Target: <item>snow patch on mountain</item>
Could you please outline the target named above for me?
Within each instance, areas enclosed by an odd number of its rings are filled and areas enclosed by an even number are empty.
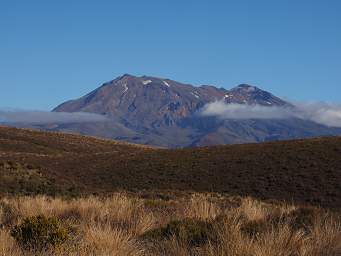
[[[151,81],[153,80],[145,80],[141,82],[144,84],[142,85],[147,85],[153,82]]]
[[[127,92],[128,90],[127,83],[124,83],[123,86],[124,89],[123,94]]]
[[[170,87],[170,84],[166,81],[163,80],[164,85],[167,85],[165,86]]]
[[[193,92],[195,93],[191,92],[192,95],[198,99],[201,97],[197,94],[197,92]]]

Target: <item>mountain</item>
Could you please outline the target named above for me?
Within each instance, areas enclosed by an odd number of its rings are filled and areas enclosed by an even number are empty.
[[[208,85],[198,87],[188,84],[180,83],[172,80],[146,76],[138,77],[126,74],[105,84],[81,98],[65,102],[54,109],[55,112],[86,112],[100,114],[107,117],[107,121],[98,123],[66,124],[55,125],[51,127],[41,127],[46,129],[79,133],[98,136],[137,143],[167,147],[184,147],[239,143],[302,138],[324,135],[332,135],[341,134],[341,129],[331,128],[308,121],[293,118],[283,120],[279,119],[273,120],[241,119],[223,119],[212,116],[203,116],[199,113],[205,105],[217,101],[223,101],[227,104],[231,103],[253,105],[285,107],[294,107],[289,103],[269,93],[251,85],[243,84],[229,90]]]
[[[91,137],[53,132],[42,132],[31,130],[0,127],[0,195],[41,194],[74,196],[78,195],[103,194],[107,195],[112,192],[124,190],[138,193],[151,192],[168,194],[171,190],[177,193],[188,191],[225,193],[229,195],[251,196],[263,199],[275,199],[298,203],[310,203],[326,207],[341,208],[341,191],[340,187],[341,167],[341,138],[335,137],[250,144],[217,146],[198,148],[174,149],[164,149],[142,146],[111,140],[104,140]]]

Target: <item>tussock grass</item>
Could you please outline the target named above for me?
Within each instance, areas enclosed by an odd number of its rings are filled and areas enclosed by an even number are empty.
[[[1,256],[10,255],[22,255],[20,254],[21,252],[19,246],[16,244],[14,239],[10,236],[10,232],[8,230],[0,229],[0,254]]]
[[[109,225],[92,225],[87,228],[84,233],[84,240],[83,245],[88,253],[92,255],[125,255],[129,256],[138,255],[143,255],[144,249],[139,244],[134,237],[132,233],[126,232],[121,229],[112,227]]]
[[[210,220],[214,219],[222,213],[222,212],[221,208],[211,201],[209,199],[207,196],[200,194],[193,194],[187,206],[185,211],[185,215],[190,218],[196,218],[206,220]]]
[[[341,255],[341,225],[340,216],[335,213],[330,213],[322,209],[301,207],[296,205],[267,203],[250,198],[240,198],[236,200],[226,197],[202,194],[194,194],[189,197],[180,197],[170,201],[163,200],[151,201],[122,193],[118,193],[106,198],[91,197],[68,200],[43,196],[29,197],[0,198],[0,256],[33,255],[37,252],[23,251],[10,233],[11,228],[20,223],[27,217],[37,216],[56,217],[62,222],[72,227],[74,236],[57,251],[44,251],[41,255],[99,255],[136,256],[177,255],[242,256],[334,256]]]

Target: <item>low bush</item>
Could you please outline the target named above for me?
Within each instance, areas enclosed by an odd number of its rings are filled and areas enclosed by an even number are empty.
[[[263,234],[271,229],[271,224],[263,220],[254,220],[244,223],[243,224],[241,227],[241,231],[245,234],[252,238],[255,238]]]
[[[292,221],[291,222],[291,227],[294,229],[302,229],[307,232],[308,232],[310,228],[314,225],[314,221],[320,216],[323,214],[316,209],[314,208],[308,208],[304,207],[295,210],[291,212],[288,216]]]
[[[163,227],[146,232],[143,236],[144,239],[151,240],[156,240],[169,239],[174,236],[192,246],[198,246],[206,243],[210,240],[214,239],[214,231],[213,227],[211,223],[200,220],[192,219],[184,219],[182,220],[178,220],[172,221]]]
[[[260,235],[270,231],[273,227],[279,227],[283,224],[288,224],[292,230],[298,231],[299,230],[303,231],[305,234],[309,233],[314,224],[314,222],[319,216],[323,216],[321,212],[314,208],[303,207],[294,210],[288,213],[282,214],[274,213],[267,216],[266,218],[257,220],[244,221],[241,227],[241,231],[245,234],[249,235],[251,237],[256,237]]]
[[[27,217],[22,223],[13,227],[11,231],[11,235],[18,243],[23,249],[28,250],[40,251],[44,250],[53,249],[57,249],[70,238],[70,230],[62,226],[58,219],[54,217],[36,216],[31,217]]]

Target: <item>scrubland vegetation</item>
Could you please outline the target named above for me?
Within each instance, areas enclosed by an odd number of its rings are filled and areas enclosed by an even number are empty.
[[[341,223],[339,214],[318,208],[302,207],[287,204],[263,202],[250,198],[228,197],[217,194],[196,194],[165,199],[150,199],[122,193],[117,193],[105,198],[92,197],[73,199],[51,198],[43,196],[27,197],[4,197],[0,199],[0,255],[135,255],[168,255],[180,256],[184,255],[239,256],[312,256],[323,255],[334,256],[341,255]]]
[[[341,137],[336,137],[254,144],[234,145],[170,150],[147,147],[77,135],[0,127],[0,195],[26,195],[34,196],[38,194],[53,196],[82,197],[94,194],[104,196],[120,191],[128,191],[136,193],[143,191],[188,191],[204,193],[209,192],[223,193],[228,195],[249,196],[263,200],[275,200],[320,206],[324,208],[341,209],[340,179],[341,175]]]

